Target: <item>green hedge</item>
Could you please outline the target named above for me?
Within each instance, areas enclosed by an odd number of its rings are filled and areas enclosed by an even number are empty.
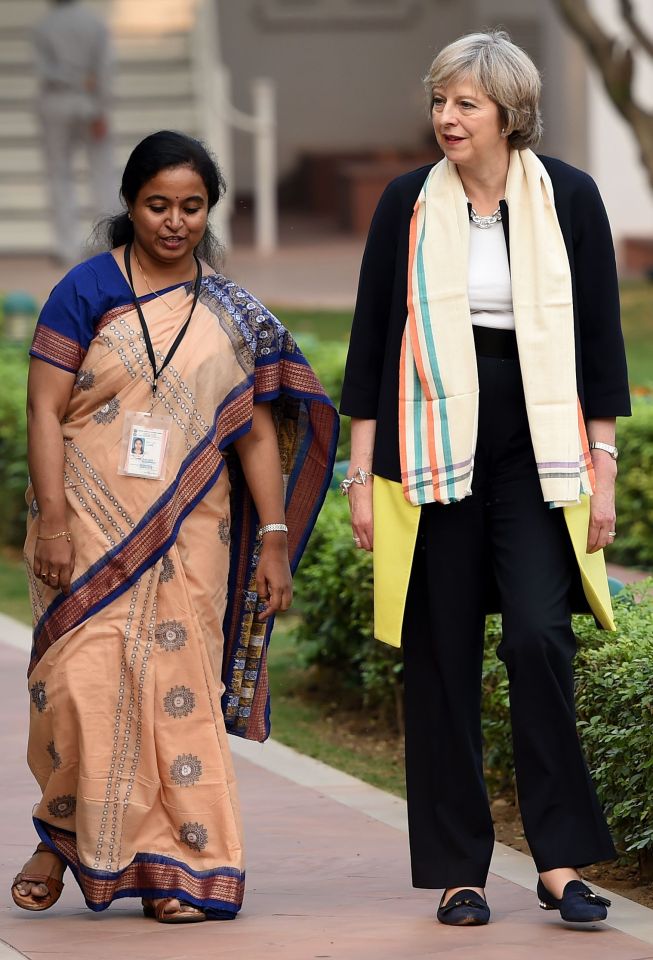
[[[653,659],[653,583],[653,579],[637,585],[636,596],[630,587],[613,600],[617,631],[610,633],[596,629],[592,617],[574,617],[574,630],[578,640],[578,654],[575,662],[578,727],[588,763],[617,846],[622,854],[637,855],[643,876],[650,877],[653,858],[653,685],[650,678]],[[492,617],[488,619],[484,665],[484,721],[485,760],[490,780],[495,786],[506,787],[512,783],[513,765],[507,679],[505,669],[494,653],[501,639],[500,618]]]
[[[28,474],[26,440],[26,390],[28,365],[26,348],[21,345],[15,345],[3,342],[0,356],[0,543],[21,547],[24,541],[26,512],[25,495]]]
[[[651,673],[653,659],[653,578],[638,586],[636,603],[632,590],[624,591],[615,604],[617,633],[608,634],[595,630],[586,618],[576,629],[579,641],[577,700],[580,734],[592,772],[618,846],[640,854],[640,864],[647,863],[647,878],[653,879],[653,688]]]
[[[633,417],[619,421],[617,441],[619,448],[617,487],[617,523],[618,537],[606,553],[609,561],[638,567],[653,572],[653,403],[649,400],[636,400],[633,404]]]
[[[614,603],[618,632],[610,634],[596,629],[592,617],[574,617],[574,629],[579,639],[579,653],[576,661],[579,729],[589,762],[619,850],[653,855],[653,755],[651,733],[653,722],[653,686],[650,679],[653,660],[653,593],[650,589],[636,604],[631,591],[625,590]],[[371,723],[377,717],[401,727],[401,653],[372,639],[372,582],[371,555],[353,548],[347,501],[332,491],[327,500],[296,577],[296,597],[301,620],[294,634],[303,663],[317,672],[318,686],[330,697],[340,697],[343,703],[368,711]],[[489,617],[487,622],[484,673],[483,731],[487,777],[494,790],[510,787],[514,779],[506,671],[495,652],[501,638],[500,617]]]

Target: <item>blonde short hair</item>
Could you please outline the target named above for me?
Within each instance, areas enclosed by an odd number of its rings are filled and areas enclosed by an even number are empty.
[[[539,107],[541,80],[539,72],[529,56],[511,41],[508,34],[501,30],[493,30],[486,33],[476,33],[463,36],[441,50],[433,62],[424,80],[431,107],[434,89],[464,77],[468,78],[498,105],[505,131],[511,146],[517,149],[524,149],[534,146],[540,139],[543,126]]]

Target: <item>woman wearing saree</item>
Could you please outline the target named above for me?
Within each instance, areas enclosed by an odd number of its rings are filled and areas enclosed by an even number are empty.
[[[335,411],[289,334],[255,298],[222,276],[197,255],[212,249],[206,218],[225,188],[220,173],[200,143],[166,131],[147,137],[131,154],[121,189],[129,211],[110,225],[111,251],[82,262],[61,280],[43,309],[32,344],[29,396],[30,513],[25,551],[35,623],[29,678],[31,709],[28,761],[43,793],[33,818],[42,843],[11,887],[16,904],[30,910],[48,909],[59,897],[64,866],[70,867],[91,910],[102,911],[117,897],[142,897],[145,914],[166,923],[234,918],[245,892],[242,828],[226,731],[262,741],[269,731],[266,649],[274,613],[290,606],[292,575],[329,483],[337,431]]]

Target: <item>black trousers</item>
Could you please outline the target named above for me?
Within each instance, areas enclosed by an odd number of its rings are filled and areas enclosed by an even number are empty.
[[[497,652],[508,670],[517,791],[526,837],[539,872],[563,866],[580,866],[616,856],[582,753],[575,723],[573,660],[576,650],[568,596],[575,563],[561,509],[550,509],[543,501],[529,432],[518,359],[477,356],[480,388],[479,429],[471,496],[456,504],[423,506],[405,616],[403,641],[405,682],[407,796],[413,885],[428,888],[485,885],[493,847],[494,833],[483,774],[480,705],[487,573],[490,564],[499,590],[502,618],[502,640]]]

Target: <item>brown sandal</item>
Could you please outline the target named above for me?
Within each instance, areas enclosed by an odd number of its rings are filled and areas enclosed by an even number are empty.
[[[202,910],[187,902],[173,897],[169,897],[157,900],[142,898],[143,913],[145,917],[154,918],[159,922],[172,924],[200,922],[206,920],[206,916]],[[173,911],[166,912],[166,907],[176,900],[179,904],[179,908]]]
[[[46,910],[53,906],[59,898],[64,886],[64,882],[53,875],[38,874],[28,870],[23,870],[14,879],[11,889],[12,897],[16,905],[23,909],[34,911],[41,911]],[[16,888],[21,883],[42,884],[47,887],[48,893],[42,897],[38,897],[32,892],[28,895],[21,895]],[[55,852],[46,843],[39,843],[33,855],[40,853],[48,853],[60,860]]]

